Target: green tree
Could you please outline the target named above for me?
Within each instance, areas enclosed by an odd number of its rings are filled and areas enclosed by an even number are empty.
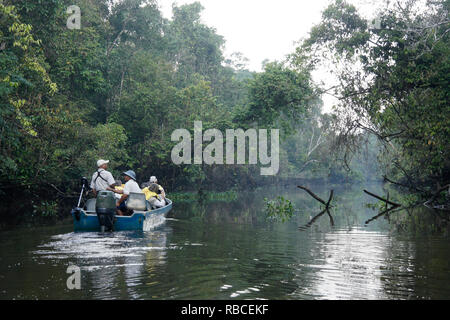
[[[243,109],[237,110],[236,114],[235,121],[243,123],[256,123],[261,126],[270,126],[280,125],[288,132],[292,132],[292,120],[299,122],[311,111],[313,107],[319,103],[318,97],[314,89],[309,71],[306,69],[295,70],[287,67],[280,63],[275,62],[266,64],[264,72],[257,74],[249,82],[248,102]]]
[[[387,174],[393,179],[397,179],[413,191],[422,190],[425,195],[438,184],[443,185],[448,184],[450,179],[449,144],[450,129],[449,82],[449,1],[426,2],[426,10],[422,10],[418,1],[406,1],[404,8],[401,3],[394,4],[386,3],[386,9],[378,15],[379,26],[363,18],[353,6],[341,0],[337,0],[324,11],[322,22],[313,28],[310,37],[297,49],[293,64],[308,61],[315,65],[320,64],[324,56],[342,67],[337,72],[340,83],[335,92],[340,98],[341,103],[339,109],[341,124],[340,134],[345,144],[353,145],[351,137],[359,137],[358,132],[362,129],[376,135],[384,144],[386,148],[385,158],[388,169]]]

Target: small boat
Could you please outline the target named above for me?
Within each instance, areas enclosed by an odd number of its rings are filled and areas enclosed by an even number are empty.
[[[172,201],[166,198],[166,206],[152,210],[150,204],[146,199],[144,194],[130,194],[127,204],[133,211],[132,216],[121,216],[115,215],[115,200],[112,192],[108,191],[100,191],[96,199],[89,199],[83,208],[80,208],[81,196],[78,202],[78,206],[73,209],[71,213],[74,220],[74,231],[127,231],[132,230],[149,231],[161,225],[165,221],[165,217],[172,207]],[[85,184],[83,183],[82,195],[83,193]]]
[[[134,210],[134,213],[130,216],[115,216],[113,231],[117,231],[139,230],[146,231],[151,230],[161,225],[164,221],[167,214],[172,209],[172,202],[170,199],[166,199],[168,204],[164,207],[153,210],[145,211],[138,211]],[[77,219],[77,215],[73,210],[72,213],[74,220],[74,231],[101,231],[101,226],[96,212],[87,210],[81,209]]]
[[[170,199],[166,199],[168,204],[164,207],[153,210],[145,211],[136,211],[135,209],[131,216],[115,216],[113,224],[114,225],[113,230],[116,231],[139,230],[146,231],[154,229],[163,223],[167,213],[172,209],[172,202]],[[78,214],[76,211],[71,211],[74,219],[74,231],[101,231],[101,226],[97,214],[95,210],[92,211],[80,209]]]

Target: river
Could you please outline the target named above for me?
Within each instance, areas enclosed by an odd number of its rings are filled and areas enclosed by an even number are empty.
[[[447,236],[419,232],[395,231],[386,219],[381,218],[365,227],[364,222],[376,213],[364,205],[374,201],[361,192],[363,186],[348,186],[335,189],[337,207],[333,211],[337,225],[331,228],[326,214],[309,229],[302,231],[297,229],[319,210],[318,204],[302,191],[295,188],[277,189],[240,193],[234,201],[176,202],[163,226],[150,232],[74,233],[70,219],[66,225],[17,229],[0,233],[0,299],[295,299],[450,299],[450,242]],[[266,221],[263,197],[273,198],[278,193],[290,199],[299,211],[293,219],[286,223]],[[68,289],[66,282],[69,276],[67,269],[71,264],[80,267],[81,289]],[[324,186],[316,192],[326,199],[328,187]]]

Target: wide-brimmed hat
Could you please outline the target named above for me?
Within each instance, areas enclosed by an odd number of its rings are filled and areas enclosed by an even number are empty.
[[[123,174],[128,176],[134,180],[136,180],[136,175],[134,171],[133,170],[129,170],[125,172],[123,172]]]
[[[97,167],[99,167],[105,164],[108,164],[109,162],[109,160],[105,160],[101,159],[97,161]]]

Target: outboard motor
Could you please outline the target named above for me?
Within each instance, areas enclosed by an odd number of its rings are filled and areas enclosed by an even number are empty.
[[[75,208],[73,208],[71,212],[71,215],[74,216],[77,221],[80,221],[81,213],[81,208],[77,207]]]
[[[109,191],[100,191],[97,195],[96,204],[95,208],[100,226],[102,232],[107,231],[113,231],[116,209],[116,200],[113,192]]]

